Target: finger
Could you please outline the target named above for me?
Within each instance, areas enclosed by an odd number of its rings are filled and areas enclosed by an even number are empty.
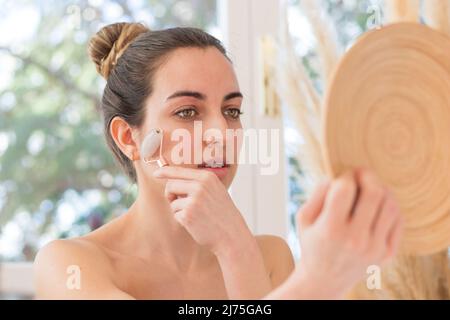
[[[329,189],[330,184],[329,180],[319,185],[316,189],[311,197],[299,210],[297,215],[297,219],[300,227],[305,227],[311,225],[315,222],[321,211],[323,207],[326,196]]]
[[[206,176],[210,173],[203,170],[187,168],[176,166],[164,166],[166,167],[159,168],[152,173],[155,178],[178,179],[191,180],[200,180],[207,177]]]
[[[325,214],[320,216],[326,219],[330,219],[337,222],[342,223],[346,223],[350,216],[353,208],[357,193],[357,186],[353,172],[348,172],[333,182],[332,183],[329,191],[326,198],[323,210]]]
[[[375,222],[374,235],[374,242],[382,245],[387,246],[389,234],[396,223],[400,217],[399,214],[399,209],[396,202],[391,194],[388,194],[384,202],[380,213]]]
[[[192,181],[183,180],[171,179],[167,181],[165,188],[165,195],[167,199],[171,202],[175,200],[176,198],[186,196],[192,194],[196,189],[196,183]]]
[[[358,232],[367,234],[373,231],[374,222],[381,211],[384,200],[386,196],[386,192],[377,177],[373,173],[363,170],[359,170],[356,175],[360,191],[353,214],[351,217],[351,222],[353,226]]]
[[[403,234],[404,222],[404,218],[400,215],[394,226],[389,234],[388,238],[388,242],[387,247],[388,245],[387,254],[387,259],[390,259],[395,256],[399,248]]]
[[[182,210],[186,209],[187,205],[188,206],[190,199],[187,197],[181,197],[183,198],[178,198],[170,203],[170,207],[171,207],[173,213],[176,213]]]
[[[186,227],[186,221],[185,214],[185,210],[180,210],[174,214],[174,217],[177,222],[181,225],[185,227]]]

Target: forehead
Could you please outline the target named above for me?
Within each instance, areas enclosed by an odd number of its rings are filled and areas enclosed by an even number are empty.
[[[154,94],[159,95],[169,95],[178,90],[190,90],[203,92],[207,94],[212,91],[222,94],[233,91],[240,90],[233,67],[229,60],[215,47],[209,47],[207,48],[183,48],[174,50],[166,59],[163,64],[156,73],[154,79]]]

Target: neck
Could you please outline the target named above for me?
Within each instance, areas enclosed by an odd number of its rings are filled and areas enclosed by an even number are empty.
[[[127,219],[131,228],[131,232],[130,236],[136,241],[136,253],[145,258],[156,255],[173,266],[179,272],[188,271],[196,265],[201,258],[205,256],[206,250],[197,243],[191,236],[186,229],[175,220],[168,201],[164,195],[164,187],[160,185],[150,185],[145,183],[139,184],[139,192],[136,200],[129,209]]]

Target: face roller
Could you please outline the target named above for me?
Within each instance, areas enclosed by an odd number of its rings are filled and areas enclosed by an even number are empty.
[[[158,128],[151,130],[146,136],[143,141],[141,145],[141,156],[144,162],[148,164],[151,164],[156,162],[159,167],[163,167],[169,165],[165,160],[162,155],[163,135],[163,130]],[[157,151],[159,148],[159,155],[158,159],[151,159]]]

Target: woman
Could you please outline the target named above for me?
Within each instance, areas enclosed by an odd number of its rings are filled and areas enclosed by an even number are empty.
[[[138,197],[127,212],[104,226],[80,238],[54,241],[42,248],[35,260],[35,279],[37,299],[179,299],[342,298],[346,291],[364,276],[367,266],[382,263],[394,254],[400,238],[402,222],[394,200],[371,173],[361,170],[347,174],[318,188],[315,194],[298,214],[302,242],[302,258],[295,271],[291,252],[283,240],[273,236],[253,236],[227,192],[237,169],[236,163],[227,159],[207,159],[195,164],[175,164],[170,153],[176,146],[167,134],[181,128],[193,135],[195,121],[201,121],[203,129],[236,130],[241,128],[240,120],[242,97],[233,67],[223,47],[217,39],[198,29],[182,28],[153,31],[138,23],[119,23],[104,27],[90,41],[90,55],[100,74],[107,80],[102,102],[106,140],[114,155],[126,173],[138,186]],[[162,128],[164,136],[161,152],[168,165],[162,168],[142,162],[141,145],[146,134],[155,128]],[[225,148],[230,141],[204,141],[191,150],[203,152],[213,143]],[[70,283],[76,275],[78,282]]]

